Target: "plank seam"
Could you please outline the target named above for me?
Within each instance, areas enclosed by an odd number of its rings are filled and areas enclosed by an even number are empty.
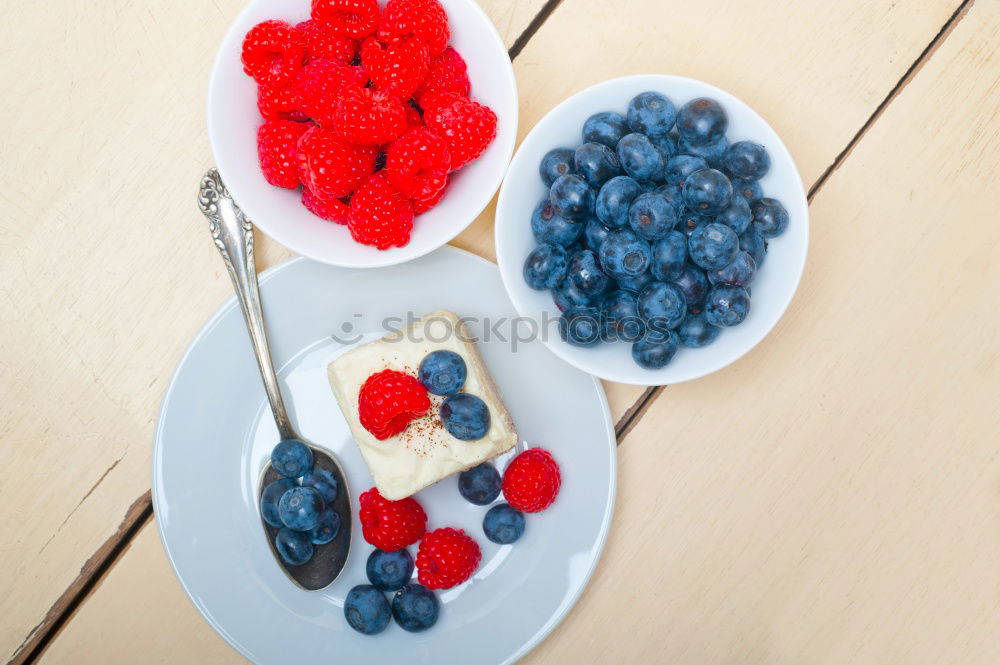
[[[129,507],[123,520],[114,534],[87,560],[74,580],[52,606],[41,622],[32,629],[9,661],[7,665],[28,665],[37,661],[68,621],[124,554],[137,534],[152,518],[151,494],[148,490]]]
[[[563,0],[547,0],[546,2],[531,21],[514,42],[508,51],[511,60],[513,61],[523,50],[531,39],[556,9],[561,4]]]
[[[922,51],[918,57],[908,68],[867,120],[844,148],[824,171],[808,191],[807,199],[810,203],[816,194],[828,180],[843,164],[856,146],[863,138],[892,102],[900,95],[902,91],[916,76],[971,8],[976,0],[964,0],[956,9],[935,36]]]

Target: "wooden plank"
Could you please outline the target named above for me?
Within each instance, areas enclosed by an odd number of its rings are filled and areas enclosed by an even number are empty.
[[[979,3],[816,197],[813,251],[801,291],[776,332],[748,358],[714,377],[670,388],[629,434],[622,456],[620,503],[608,550],[592,586],[568,621],[525,662],[867,663],[996,662],[996,535],[991,478],[996,476],[995,416],[997,357],[995,300],[985,303],[966,285],[996,282],[996,230],[989,225],[990,187],[998,172],[997,15],[994,4]],[[44,657],[47,662],[243,662],[198,617],[176,583],[149,526]],[[843,30],[826,68],[858,55]],[[978,235],[975,244],[944,233],[946,220]],[[799,45],[822,41],[802,27]],[[912,21],[913,7],[885,18]],[[978,326],[961,324],[979,305]],[[914,56],[927,43],[908,37]],[[878,54],[881,41],[873,38],[865,46]],[[574,0],[568,0],[551,18],[555,22]],[[886,36],[898,34],[898,28],[880,25]],[[520,78],[536,74],[519,64]],[[912,236],[895,232],[904,224]]]
[[[205,89],[216,45],[245,0],[84,4],[61,1],[12,5],[0,30],[5,59],[0,82],[11,93],[0,99],[3,126],[0,198],[5,213],[0,224],[0,345],[0,386],[6,398],[0,406],[0,437],[4,442],[0,501],[6,508],[0,521],[0,617],[0,653],[8,658],[44,631],[56,600],[66,601],[91,572],[92,556],[114,546],[119,531],[130,523],[129,506],[148,490],[151,440],[155,416],[168,377],[191,337],[231,290],[193,201],[198,178],[212,163],[204,123]],[[544,0],[482,0],[509,45],[513,45],[543,4]],[[264,267],[289,255],[285,250],[266,240],[259,245]]]
[[[560,631],[525,662],[679,662],[718,663],[955,663],[988,665],[1000,661],[1000,621],[996,479],[1000,469],[1000,354],[998,300],[1000,231],[994,223],[992,192],[1000,171],[1000,13],[995,2],[978,2],[869,132],[814,200],[812,252],[802,287],[781,325],[751,356],[709,379],[669,388],[626,439],[620,455],[622,492],[607,558],[588,594]]]

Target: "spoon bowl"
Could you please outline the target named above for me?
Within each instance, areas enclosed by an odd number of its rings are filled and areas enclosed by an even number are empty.
[[[313,468],[329,471],[337,481],[338,490],[332,506],[340,518],[340,530],[331,542],[315,546],[313,556],[305,564],[294,566],[286,563],[275,548],[275,538],[279,529],[268,524],[261,518],[271,551],[279,565],[294,584],[307,591],[315,591],[327,587],[337,578],[347,562],[351,540],[351,517],[350,494],[343,469],[336,457],[303,439],[296,432],[287,414],[268,346],[253,253],[253,225],[232,198],[216,170],[212,168],[202,179],[199,192],[199,207],[209,221],[212,237],[227,267],[242,311],[270,407],[282,441],[297,439],[304,442],[313,452]],[[281,477],[269,462],[262,468],[258,494],[258,513],[262,493],[268,484]]]

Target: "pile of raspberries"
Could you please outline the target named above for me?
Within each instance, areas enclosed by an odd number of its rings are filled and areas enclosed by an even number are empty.
[[[278,20],[263,21],[248,32],[242,46],[242,67],[258,84],[258,109],[264,120],[257,133],[258,154],[263,175],[271,185],[293,190],[302,185],[302,202],[316,217],[347,226],[355,241],[381,249],[407,245],[415,217],[434,207],[444,195],[451,174],[480,156],[496,136],[497,117],[490,108],[469,99],[470,84],[464,59],[449,45],[448,15],[437,0],[389,0],[383,11],[376,0],[313,0],[310,20],[294,25]]]

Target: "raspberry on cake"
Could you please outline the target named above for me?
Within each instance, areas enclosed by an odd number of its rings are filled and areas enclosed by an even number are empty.
[[[347,352],[331,363],[328,370],[331,387],[380,493],[385,499],[396,500],[408,497],[421,489],[446,477],[476,466],[511,449],[518,439],[512,420],[471,336],[463,323],[454,313],[442,310],[425,316],[408,328]],[[363,425],[359,404],[363,385],[374,374],[389,370],[416,378],[422,361],[431,353],[442,350],[457,353],[465,362],[467,373],[459,392],[452,394],[474,396],[485,404],[490,412],[485,434],[475,440],[459,439],[448,431],[441,420],[441,405],[447,397],[429,393],[430,407],[423,416],[407,421],[405,428],[395,435],[380,439]]]

